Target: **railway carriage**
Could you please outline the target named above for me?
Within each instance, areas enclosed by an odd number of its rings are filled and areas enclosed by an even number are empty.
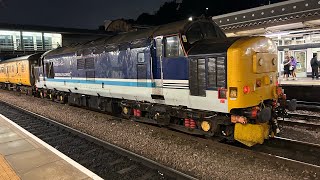
[[[262,144],[264,140],[275,133],[277,128],[276,118],[280,115],[282,107],[279,107],[278,98],[282,98],[283,92],[277,87],[277,62],[276,47],[270,39],[263,37],[253,37],[227,38],[217,25],[210,19],[197,19],[193,21],[181,21],[144,30],[118,34],[112,37],[104,38],[74,47],[66,47],[47,52],[42,56],[40,65],[35,70],[37,77],[35,93],[41,96],[68,103],[72,105],[81,106],[117,114],[120,113],[125,117],[138,121],[157,124],[193,134],[198,134],[210,136],[217,135],[226,138],[239,141],[249,146],[259,143]]]
[[[0,84],[2,88],[9,89],[15,88],[32,91],[32,87],[34,86],[38,76],[34,70],[35,67],[39,65],[41,59],[40,58],[42,54],[40,53],[36,53],[38,54],[34,54],[26,56],[16,58],[0,62]]]

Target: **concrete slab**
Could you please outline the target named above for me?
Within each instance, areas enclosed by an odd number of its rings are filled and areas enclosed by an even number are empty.
[[[3,143],[4,143],[17,140],[19,140],[25,138],[21,136],[16,133],[11,131],[12,132],[8,132],[0,134],[0,144]]]
[[[47,150],[43,148],[38,148],[40,149],[35,149],[28,151],[14,154],[6,156],[6,159],[13,168],[17,173],[24,173],[31,170],[31,169],[42,166],[46,164],[54,162],[60,160],[60,158],[54,154]]]
[[[88,180],[93,178],[98,179],[103,179],[98,176],[74,161],[28,132],[17,125],[5,117],[0,114],[0,156],[3,155],[6,162],[14,171],[22,179],[30,180],[57,179],[64,179],[66,180],[71,179]],[[9,176],[7,175],[9,171],[6,171],[5,177],[12,180],[13,174]],[[4,179],[1,175],[0,180]],[[3,171],[0,167],[0,173]]]
[[[56,161],[33,169],[26,173],[22,174],[20,174],[21,179],[24,180],[50,180],[54,179],[73,180],[81,180],[87,178],[88,176],[83,173],[79,172],[79,170],[75,168],[66,162],[62,160],[60,161]]]
[[[0,134],[9,132],[12,130],[6,126],[2,125],[0,125]]]
[[[0,146],[0,153],[4,155],[8,155],[23,152],[31,150],[36,148],[35,147],[27,141],[24,139],[19,139],[21,140],[11,141],[13,142],[1,143]]]

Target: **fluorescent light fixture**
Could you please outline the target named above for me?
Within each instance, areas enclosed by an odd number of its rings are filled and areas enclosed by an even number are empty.
[[[277,33],[266,34],[265,37],[272,38],[270,37],[275,37],[288,35],[291,33],[287,32],[275,32]]]

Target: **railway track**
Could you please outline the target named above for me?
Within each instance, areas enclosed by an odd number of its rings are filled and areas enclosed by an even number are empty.
[[[195,179],[194,177],[162,165],[156,162],[121,148],[98,139],[94,137],[71,128],[42,116],[10,104],[4,102],[0,102],[1,115],[2,114],[13,121],[20,126],[63,153],[101,177],[105,179],[184,179]]]
[[[280,125],[293,126],[302,126],[310,128],[314,130],[320,129],[320,116],[316,115],[305,114],[297,113],[293,113],[289,112],[288,115],[289,118],[283,118],[285,119],[279,118],[278,121]]]
[[[255,146],[250,148],[251,150],[267,154],[271,156],[275,156],[275,157],[287,160],[289,162],[294,165],[294,164],[303,166],[306,165],[310,167],[310,170],[313,169],[317,172],[319,172],[320,170],[320,145],[303,142],[279,137],[274,138],[267,141],[262,145]]]
[[[297,101],[297,109],[302,110],[308,110],[315,111],[319,112],[320,110],[320,103],[318,102],[313,102],[301,101]]]

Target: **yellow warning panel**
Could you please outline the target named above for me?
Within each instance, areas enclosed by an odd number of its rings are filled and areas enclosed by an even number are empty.
[[[11,167],[2,155],[0,155],[0,179],[3,180],[20,180],[20,179],[17,175],[13,170]]]

